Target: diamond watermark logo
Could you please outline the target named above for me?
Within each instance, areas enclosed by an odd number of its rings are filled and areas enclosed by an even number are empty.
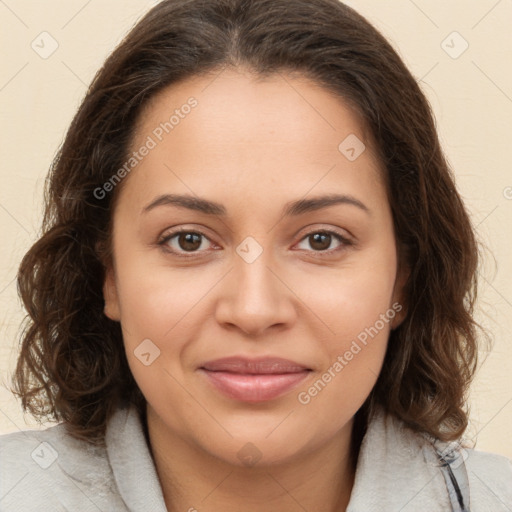
[[[248,263],[252,263],[262,254],[263,250],[262,246],[256,241],[252,236],[247,237],[237,246],[236,251],[238,255]]]
[[[31,454],[32,459],[43,469],[47,469],[57,460],[58,456],[58,452],[47,442],[41,442],[36,449],[33,450]]]
[[[31,43],[31,48],[43,59],[47,59],[58,49],[59,45],[57,41],[47,32],[43,30]]]
[[[237,456],[242,463],[247,466],[252,466],[256,464],[260,460],[262,456],[262,452],[252,443],[248,442],[237,452]]]
[[[145,339],[134,349],[134,355],[146,366],[151,365],[160,355],[160,349],[149,339]]]
[[[469,48],[469,44],[465,38],[457,31],[453,31],[443,40],[441,44],[441,48],[453,59],[457,59]]]
[[[338,149],[349,161],[353,162],[365,151],[366,147],[364,143],[354,134],[350,134],[339,144]]]

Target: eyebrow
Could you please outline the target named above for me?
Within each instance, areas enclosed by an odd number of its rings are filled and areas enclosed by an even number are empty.
[[[354,206],[371,215],[370,209],[366,205],[356,198],[350,195],[342,194],[329,194],[306,199],[302,199],[286,203],[282,212],[282,216],[296,216],[315,211],[338,204],[345,204]],[[228,214],[226,208],[220,203],[189,195],[167,194],[159,196],[143,208],[142,212],[146,213],[160,206],[174,206],[191,210],[214,216],[224,217]]]

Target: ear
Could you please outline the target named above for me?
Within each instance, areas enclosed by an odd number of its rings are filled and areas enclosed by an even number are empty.
[[[120,321],[120,310],[117,289],[113,267],[109,266],[105,274],[105,278],[103,286],[103,295],[105,304],[104,309],[104,314],[109,318],[114,321]]]
[[[405,287],[410,275],[410,268],[405,265],[402,265],[397,274],[394,287],[392,301],[392,307],[396,313],[391,322],[391,330],[396,329],[406,318],[408,310],[408,305],[406,300]]]

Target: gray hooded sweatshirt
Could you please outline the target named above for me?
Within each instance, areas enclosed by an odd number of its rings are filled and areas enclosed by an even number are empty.
[[[117,410],[107,425],[105,447],[96,447],[70,437],[62,423],[43,430],[28,430],[0,436],[0,512],[167,512],[153,459],[147,444],[140,415],[132,407]],[[392,416],[380,411],[371,420],[361,446],[357,464],[354,486],[346,512],[441,512],[445,511],[498,512],[512,512],[512,461],[505,457],[460,447],[457,443],[446,444],[413,432]],[[198,502],[190,504],[190,511],[201,511],[200,496]]]

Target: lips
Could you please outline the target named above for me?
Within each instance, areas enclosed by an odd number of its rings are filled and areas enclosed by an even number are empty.
[[[274,357],[269,357],[254,359],[239,357],[229,357],[205,363],[202,368],[211,371],[222,371],[235,373],[252,374],[272,374],[293,373],[310,369],[305,366],[290,360]]]
[[[297,362],[277,357],[269,357],[254,359],[242,357],[230,357],[204,363],[199,369],[206,377],[208,381],[215,389],[231,399],[253,403],[271,400],[279,397],[290,391],[309,376],[311,369]]]

